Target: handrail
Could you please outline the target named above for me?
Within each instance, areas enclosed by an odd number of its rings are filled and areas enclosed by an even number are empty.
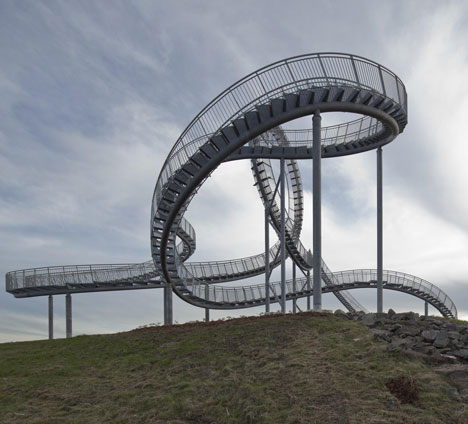
[[[375,62],[359,56],[340,53],[322,53],[301,55],[279,61],[255,71],[233,84],[217,96],[203,108],[189,124],[175,143],[161,169],[155,189],[153,197],[157,203],[160,199],[160,193],[162,188],[172,174],[183,164],[177,161],[174,152],[181,151],[197,139],[206,138],[257,104],[274,97],[278,93],[297,92],[301,89],[310,88],[313,80],[313,86],[342,85],[359,88],[364,88],[382,95],[399,103],[406,112],[407,108],[407,99],[406,90],[400,79],[391,71]],[[156,207],[153,201],[152,210]],[[288,72],[283,72],[285,67]],[[238,94],[235,98],[233,93]]]

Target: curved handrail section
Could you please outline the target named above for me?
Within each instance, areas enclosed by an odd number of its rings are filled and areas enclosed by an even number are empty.
[[[349,152],[336,152],[343,154],[367,150],[389,142],[403,130],[406,124],[407,97],[403,83],[395,75],[379,64],[352,55],[336,54],[312,54],[283,60],[254,72],[227,89],[206,106],[189,125],[176,142],[164,164],[155,187],[152,205],[152,253],[156,268],[179,296],[192,303],[202,306],[207,299],[198,296],[206,284],[187,267],[175,248],[175,236],[180,220],[194,195],[213,170],[239,148],[250,143],[257,137],[285,122],[320,111],[343,111],[361,113],[365,118],[347,123],[347,133],[359,138],[362,130],[356,129],[356,125],[367,125],[366,139],[374,131],[372,140],[360,139],[345,148]],[[310,259],[310,254],[304,249],[297,257]],[[342,136],[340,129],[344,126],[336,126],[335,140]],[[290,247],[299,250],[292,242]],[[304,268],[308,268],[309,263],[303,263]],[[296,252],[289,252],[296,257]]]
[[[455,318],[457,317],[457,309],[454,302],[445,292],[435,285],[419,277],[398,271],[384,270],[384,287],[391,288],[391,286],[397,286],[401,285],[405,287],[407,292],[411,290],[424,293],[442,304],[451,313],[443,315]],[[338,285],[344,284],[345,285],[355,284],[359,282],[377,282],[377,270],[373,269],[356,269],[352,270],[342,271],[334,273],[335,278]]]
[[[436,286],[418,277],[409,274],[387,270],[383,270],[383,288],[389,290],[395,290],[410,294],[426,301],[436,308],[444,317],[457,318],[457,310],[453,302],[446,293]],[[228,309],[236,309],[241,307],[262,305],[265,301],[265,287],[262,283],[246,287],[227,287],[210,286],[206,289],[197,287],[200,296],[202,290],[209,292],[206,296],[213,304],[213,308]],[[363,288],[376,288],[377,269],[357,269],[359,270],[344,271],[333,273],[329,277],[340,283],[334,286],[328,286],[322,281],[322,289],[324,293]],[[286,281],[286,295],[288,299],[299,298],[313,295],[312,290],[307,290],[307,278],[298,278],[295,282],[291,279]],[[280,293],[281,281],[271,283],[271,292]],[[271,302],[276,301],[273,296]]]
[[[253,72],[229,87],[215,98],[194,118],[181,135],[171,150],[161,170],[155,189],[154,198],[159,203],[162,188],[169,180],[176,170],[180,168],[206,139],[218,133],[219,130],[258,105],[265,104],[281,95],[319,87],[347,87],[368,90],[392,100],[401,107],[406,115],[407,109],[407,94],[404,84],[392,71],[373,61],[359,56],[340,53],[318,53],[292,57],[279,61]],[[193,146],[194,140],[200,140],[200,145]]]

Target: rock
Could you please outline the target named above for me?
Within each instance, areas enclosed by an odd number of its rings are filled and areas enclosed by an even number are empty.
[[[389,309],[387,314],[389,318],[390,318],[396,314],[394,310],[390,308],[391,309]]]
[[[373,333],[374,338],[382,339],[388,342],[391,342],[393,333],[389,331],[380,329],[372,328],[370,331],[372,335]]]
[[[393,320],[406,321],[417,321],[419,317],[419,314],[412,312],[405,312],[403,313],[394,314],[392,318]]]
[[[453,352],[454,355],[463,359],[467,359],[468,361],[468,349],[462,349],[454,351]]]
[[[397,351],[405,349],[410,345],[410,343],[407,339],[403,339],[398,337],[394,337],[389,345],[388,344],[387,350],[391,352],[393,351]]]
[[[401,335],[412,336],[412,337],[417,336],[420,334],[420,328],[419,328],[416,326],[403,326],[395,332],[397,335]]]
[[[455,371],[451,372],[453,373],[448,374],[448,376],[452,384],[459,390],[461,390],[468,389],[468,372],[467,372],[463,370],[459,370]]]
[[[334,313],[334,315],[342,318],[348,319],[348,317],[346,313],[342,310],[341,309],[337,309]]]
[[[468,389],[461,389],[463,390],[459,391],[459,394],[462,396],[468,396]]]
[[[452,331],[457,331],[457,324],[452,322],[448,322],[446,325],[447,330]]]
[[[369,314],[365,314],[362,318],[362,323],[368,327],[374,327],[377,323],[379,320],[376,315],[375,313],[367,313]]]
[[[401,328],[403,326],[399,324],[395,324],[391,326],[388,329],[393,332],[394,332]]]
[[[423,330],[421,334],[425,341],[428,342],[434,342],[438,334],[438,331],[430,329],[428,330]]]
[[[448,334],[446,330],[441,330],[437,335],[436,339],[434,340],[433,345],[437,348],[446,348],[449,342]]]
[[[458,331],[448,331],[448,335],[450,339],[453,339],[458,340],[460,337],[460,335]]]
[[[415,350],[422,353],[426,355],[432,355],[436,352],[436,348],[433,346],[423,346],[419,347],[415,347],[414,350]]]

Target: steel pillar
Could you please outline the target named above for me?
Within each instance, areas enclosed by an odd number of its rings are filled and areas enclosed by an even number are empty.
[[[377,150],[377,313],[383,313],[383,204],[382,181],[382,149],[380,146]]]
[[[270,287],[269,283],[270,277],[270,269],[269,246],[269,208],[265,205],[265,313],[270,313]]]
[[[208,300],[209,300],[209,286],[207,283],[205,286],[205,299]],[[210,318],[209,317],[209,308],[205,308],[205,321],[208,322],[209,322]]]
[[[428,308],[429,304],[426,300],[425,302],[424,309],[424,313],[425,317],[428,317]]]
[[[310,293],[311,287],[310,275],[310,271],[307,271],[307,289],[309,293]],[[311,308],[311,299],[310,294],[307,297],[307,310],[310,310]]]
[[[295,293],[297,289],[296,284],[296,265],[293,261],[292,275],[293,281],[293,290]],[[297,299],[295,298],[293,298],[293,313],[295,314],[297,311]]]
[[[322,306],[321,273],[321,192],[321,120],[320,111],[316,111],[312,119],[313,123],[313,304],[314,310],[321,310]]]
[[[52,340],[54,338],[53,329],[53,297],[54,296],[50,295],[48,297],[48,334],[49,340]]]
[[[66,312],[66,338],[71,338],[72,336],[72,301],[71,294],[66,294],[65,300]]]
[[[284,158],[280,158],[280,180],[281,210],[280,236],[281,242],[281,312],[286,314],[286,288],[285,284],[286,278],[286,267],[285,260],[286,262],[285,241],[285,167]]]
[[[164,325],[169,325],[173,324],[173,313],[172,292],[172,288],[170,284],[166,284],[164,288]]]

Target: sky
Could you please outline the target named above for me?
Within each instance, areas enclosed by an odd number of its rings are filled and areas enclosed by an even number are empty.
[[[194,116],[225,88],[256,69],[293,55],[321,52],[342,52],[364,56],[389,68],[401,78],[408,92],[409,122],[404,132],[384,149],[384,268],[417,275],[441,287],[456,303],[461,318],[468,319],[468,224],[466,117],[468,113],[468,23],[468,3],[461,1],[290,1],[268,0],[208,1],[81,1],[1,0],[0,13],[0,274],[17,269],[54,265],[139,262],[150,260],[150,209],[153,190],[159,171],[173,144]],[[376,268],[376,153],[372,152],[322,161],[323,255],[330,269]],[[261,252],[264,247],[263,209],[252,180],[249,160],[220,165],[194,198],[186,215],[197,231],[196,261],[237,258]],[[117,332],[163,321],[162,290],[109,292],[73,295],[73,335]],[[47,297],[16,299],[5,291],[4,281],[0,293],[0,343],[47,338]],[[311,161],[300,161],[305,189],[305,218],[302,241],[311,247]],[[407,295],[384,292],[384,308],[423,312],[423,301]],[[203,319],[205,312],[174,297],[174,321],[181,322]],[[55,337],[65,337],[65,296],[55,296]],[[375,310],[375,290],[352,291],[369,310]],[[261,313],[263,307],[234,311],[212,311],[213,318]],[[330,309],[341,307],[331,295],[323,295],[323,308]],[[323,115],[323,126],[333,119]]]

